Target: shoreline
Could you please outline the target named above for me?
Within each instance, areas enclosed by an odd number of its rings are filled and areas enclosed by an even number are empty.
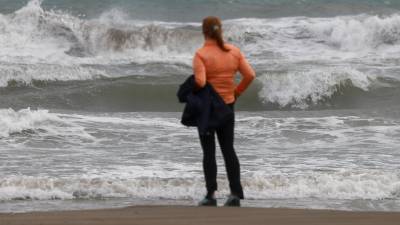
[[[249,224],[256,225],[260,224],[267,225],[287,225],[291,224],[302,225],[331,225],[335,224],[358,225],[397,225],[400,220],[400,212],[364,212],[302,209],[274,208],[253,208],[201,207],[179,206],[130,206],[130,207],[110,209],[81,210],[61,211],[18,213],[0,213],[0,225],[22,225],[26,224],[33,225],[72,225],[70,224],[101,225],[109,224],[118,225],[132,224],[149,225],[167,224],[176,225],[193,224],[222,225]]]

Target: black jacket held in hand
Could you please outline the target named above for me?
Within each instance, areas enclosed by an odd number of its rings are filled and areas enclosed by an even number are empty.
[[[177,95],[178,98],[181,103],[186,103],[182,116],[181,123],[187,126],[194,126],[198,127],[200,135],[204,135],[208,130],[212,130],[217,128],[233,117],[233,113],[232,109],[228,106],[213,88],[210,84],[207,83],[206,86],[198,90],[195,90],[196,85],[195,82],[194,75],[191,75],[184,83],[180,85]]]

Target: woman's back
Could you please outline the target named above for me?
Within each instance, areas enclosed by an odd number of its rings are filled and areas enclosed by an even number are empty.
[[[204,46],[197,51],[193,61],[193,65],[196,82],[200,87],[204,86],[206,82],[209,82],[220,96],[224,99],[225,103],[229,104],[235,102],[235,95],[237,96],[241,94],[255,77],[255,73],[243,55],[237,47],[229,44],[224,44],[228,51],[225,51],[220,48],[215,40],[210,39],[205,42]],[[244,76],[241,82],[236,88],[234,78],[237,71],[238,71]]]

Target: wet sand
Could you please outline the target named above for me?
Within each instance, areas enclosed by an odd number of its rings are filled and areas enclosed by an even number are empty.
[[[0,225],[89,225],[129,225],[127,224],[154,225],[162,224],[169,225],[240,225],[287,225],[291,224],[302,225],[396,225],[400,224],[400,212],[389,213],[379,212],[353,212],[322,210],[282,209],[258,208],[226,208],[222,207],[216,208],[168,206],[137,206],[117,209],[86,210],[72,211],[50,212],[15,213],[0,214]]]

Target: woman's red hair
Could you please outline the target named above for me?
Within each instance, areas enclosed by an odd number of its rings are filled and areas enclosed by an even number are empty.
[[[222,32],[222,25],[221,20],[217,17],[210,16],[203,19],[202,29],[205,37],[210,38],[216,41],[221,50],[228,52],[229,50],[230,49],[226,48],[224,42]]]

